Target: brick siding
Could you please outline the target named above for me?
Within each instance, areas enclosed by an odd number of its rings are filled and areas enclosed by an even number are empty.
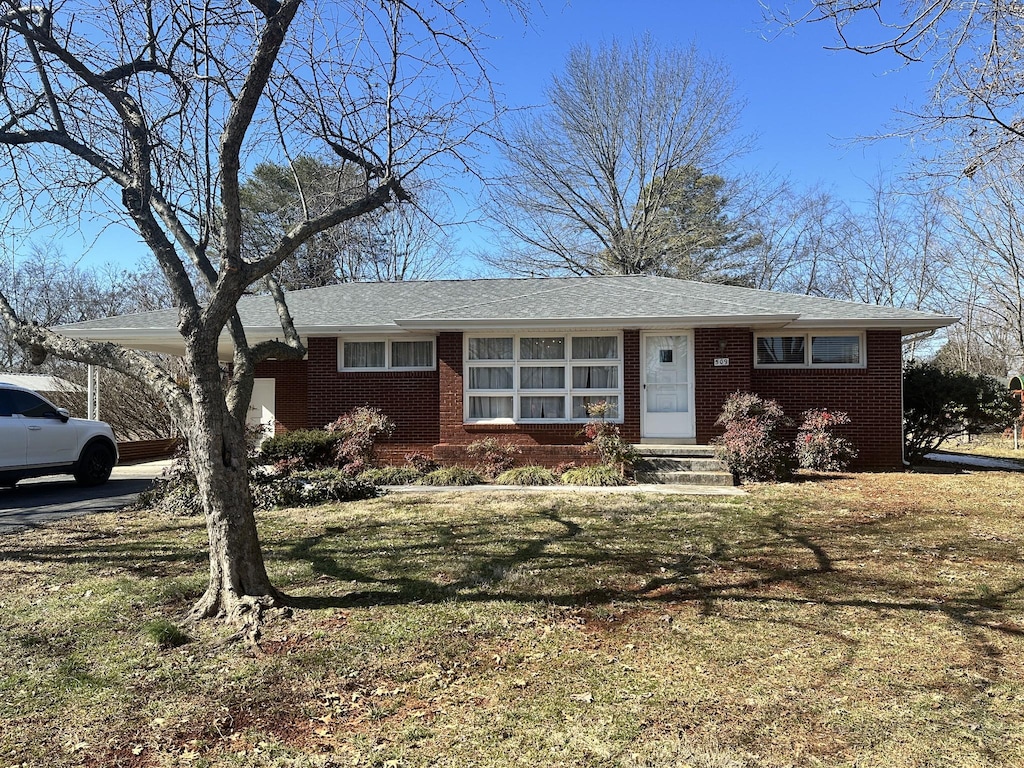
[[[903,467],[902,404],[902,350],[901,335],[898,330],[866,332],[867,367],[863,369],[790,369],[784,370],[754,369],[752,379],[753,390],[766,397],[778,400],[787,415],[798,421],[802,411],[814,408],[847,411],[852,422],[842,429],[842,434],[854,443],[860,453],[850,468],[857,469],[899,469]]]
[[[308,411],[308,367],[306,361],[285,361],[269,360],[257,363],[255,377],[260,378],[271,378],[275,380],[275,432],[281,432],[307,428],[309,424]]]
[[[437,337],[437,369],[433,371],[352,373],[338,371],[337,338],[310,338],[308,360],[301,363],[268,361],[257,366],[257,376],[276,378],[278,429],[319,428],[358,406],[376,406],[396,422],[396,433],[380,450],[383,459],[400,462],[406,453],[423,453],[450,464],[463,458],[466,445],[489,436],[501,437],[521,447],[518,463],[552,466],[565,461],[590,462],[594,457],[581,453],[580,424],[483,425],[463,423],[463,333],[446,331]],[[727,397],[735,391],[752,391],[779,401],[788,415],[797,420],[804,409],[819,408],[848,411],[852,423],[842,432],[859,447],[854,469],[894,469],[902,467],[902,351],[899,331],[868,331],[867,336],[867,369],[754,369],[753,364],[753,333],[747,328],[698,328],[694,330],[695,427],[697,443],[706,443],[722,432],[714,423]],[[640,331],[623,331],[623,437],[632,442],[640,441],[640,394],[641,366]],[[716,358],[729,358],[729,366],[714,366]]]
[[[707,444],[712,438],[721,434],[721,430],[715,423],[727,398],[736,391],[751,391],[753,367],[753,334],[749,329],[735,328],[697,328],[694,332],[694,365],[695,397],[694,412],[697,444]],[[728,366],[714,366],[714,360],[726,357],[729,361]]]

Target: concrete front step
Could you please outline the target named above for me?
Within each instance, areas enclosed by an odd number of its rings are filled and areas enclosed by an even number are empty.
[[[721,461],[716,458],[714,446],[680,445],[660,445],[642,444],[634,446],[640,456],[635,473],[638,482],[672,484],[688,484],[718,486],[731,486],[736,485],[733,476]]]
[[[653,471],[723,471],[723,465],[721,461],[715,458],[705,457],[657,456],[642,456],[639,466],[643,469]]]
[[[693,457],[715,457],[715,447],[708,445],[651,444],[634,444],[634,448],[643,456],[670,456]]]
[[[735,481],[731,472],[663,471],[653,472],[649,471],[638,470],[634,472],[636,481],[640,483],[697,485],[712,486],[735,486]]]

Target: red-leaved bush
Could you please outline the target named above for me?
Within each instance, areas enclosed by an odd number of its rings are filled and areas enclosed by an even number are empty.
[[[836,427],[851,423],[848,414],[844,412],[816,409],[806,411],[802,414],[803,420],[799,428],[795,444],[795,455],[800,467],[824,471],[839,471],[846,468],[857,453],[851,442],[833,433]]]
[[[725,462],[731,472],[743,479],[758,481],[776,481],[790,478],[793,470],[793,446],[781,433],[792,424],[777,401],[764,399],[753,393],[737,392],[729,396],[715,424],[724,425],[724,434],[715,441],[719,458]]]
[[[616,466],[623,475],[630,470],[639,458],[636,449],[622,437],[618,425],[607,421],[607,416],[613,407],[606,400],[587,404],[586,410],[591,419],[580,432],[587,440],[584,450],[599,454],[603,463]]]
[[[334,457],[339,467],[353,476],[368,468],[376,466],[375,444],[378,439],[390,436],[395,428],[394,422],[378,409],[370,407],[359,407],[339,417],[333,422],[325,426],[325,430],[339,438],[334,449]]]

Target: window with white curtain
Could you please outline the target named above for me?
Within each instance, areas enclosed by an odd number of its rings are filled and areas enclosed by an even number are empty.
[[[811,332],[802,334],[773,335],[755,334],[755,367],[766,368],[800,368],[805,367],[858,368],[867,366],[864,333],[849,333]]]
[[[572,334],[549,334],[539,333],[496,336],[466,336],[466,359],[465,386],[467,421],[557,422],[589,420],[587,406],[606,401],[611,407],[608,418],[621,421],[622,373],[621,338],[619,334],[576,333]]]
[[[343,350],[343,368],[372,368],[381,369],[386,367],[386,341],[349,341],[344,343]]]
[[[345,371],[420,370],[433,370],[435,366],[435,339],[339,339],[339,370]]]

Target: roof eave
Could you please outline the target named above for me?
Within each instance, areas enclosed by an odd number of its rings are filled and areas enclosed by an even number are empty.
[[[398,319],[394,322],[402,328],[412,330],[467,330],[478,331],[561,328],[611,329],[632,328],[650,329],[736,326],[765,328],[782,327],[796,320],[800,315],[786,314],[759,314],[753,315],[622,317],[612,318],[590,317],[561,317],[518,319],[500,319],[460,318],[454,319],[420,318]]]
[[[820,330],[835,329],[887,329],[900,330],[904,335],[924,331],[935,331],[960,321],[960,317],[935,315],[923,317],[905,318],[839,319],[824,319],[802,318],[788,325],[787,328]]]

